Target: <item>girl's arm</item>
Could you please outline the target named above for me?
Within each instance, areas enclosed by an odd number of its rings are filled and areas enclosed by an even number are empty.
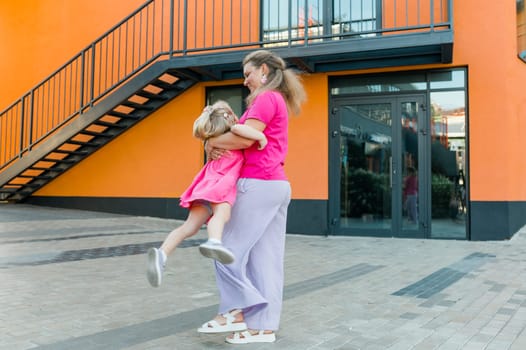
[[[267,143],[267,139],[265,135],[260,131],[248,125],[244,124],[234,124],[230,129],[234,134],[245,138],[253,140],[258,141],[259,145],[258,150],[264,149]]]

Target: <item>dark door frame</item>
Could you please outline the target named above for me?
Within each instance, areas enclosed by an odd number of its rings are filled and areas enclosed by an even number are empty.
[[[333,97],[330,102],[329,125],[329,173],[328,232],[332,235],[345,235],[395,237],[425,238],[430,236],[431,206],[431,183],[430,156],[430,141],[428,136],[430,131],[427,103],[427,94],[423,92],[419,93],[412,92],[405,94],[391,94],[354,97],[343,96]],[[366,103],[371,101],[378,102],[390,102],[393,119],[391,129],[392,141],[393,167],[390,171],[392,178],[391,209],[391,229],[372,229],[342,228],[340,218],[340,188],[341,184],[340,157],[340,127],[339,108],[346,104]],[[402,151],[401,102],[408,101],[418,102],[419,107],[417,136],[418,148],[418,166],[419,187],[418,201],[420,205],[419,210],[419,225],[412,230],[402,229],[402,221]]]

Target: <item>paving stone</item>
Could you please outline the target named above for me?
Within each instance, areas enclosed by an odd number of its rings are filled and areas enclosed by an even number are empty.
[[[526,348],[526,232],[526,226],[509,241],[472,242],[465,241],[298,235],[288,233],[286,245],[284,305],[276,344],[250,344],[242,349],[420,350],[483,349],[514,350]],[[206,238],[204,230],[182,244],[168,261],[162,287],[150,288],[145,276],[146,249],[159,244],[171,230],[182,222],[176,220],[41,207],[19,204],[0,204],[0,350],[53,350],[124,349],[129,350],[158,349],[223,349],[236,347],[224,343],[224,335],[204,335],[196,332],[196,328],[213,317],[217,310],[218,297],[212,263],[199,254],[196,246]]]

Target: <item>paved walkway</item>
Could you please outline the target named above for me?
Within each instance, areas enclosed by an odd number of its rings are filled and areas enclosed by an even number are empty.
[[[102,349],[299,349],[367,349],[396,350],[465,349],[526,350],[526,227],[509,242],[488,242],[288,235],[287,239],[285,293],[281,327],[276,344],[229,345],[224,342],[224,335],[201,335],[195,329],[215,314],[218,300],[212,265],[209,259],[201,257],[196,247],[205,237],[204,231],[185,243],[169,261],[163,285],[158,288],[150,287],[145,277],[146,249],[159,244],[178,221],[146,217],[138,217],[0,203],[0,349],[65,349],[69,350]]]

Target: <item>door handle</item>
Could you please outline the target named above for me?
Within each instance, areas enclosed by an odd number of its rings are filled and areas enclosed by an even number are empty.
[[[389,176],[390,188],[392,188],[393,180],[393,167],[392,156],[390,156],[389,159]]]

